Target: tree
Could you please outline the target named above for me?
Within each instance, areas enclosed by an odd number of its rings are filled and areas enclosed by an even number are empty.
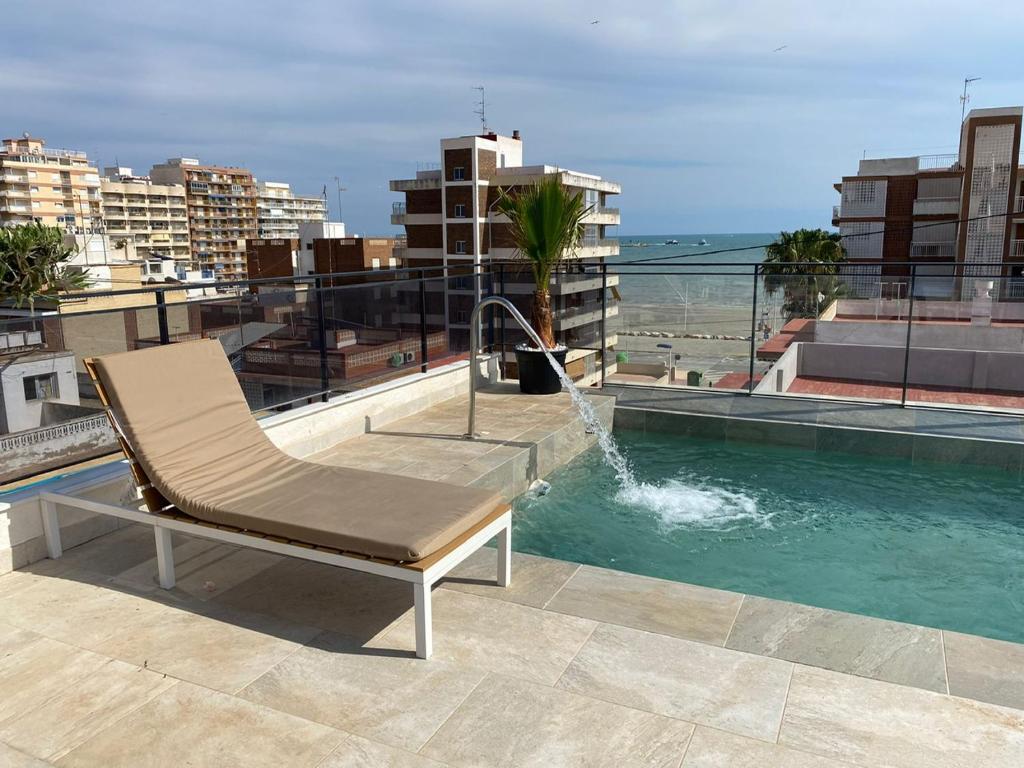
[[[18,308],[27,303],[31,309],[37,299],[70,290],[80,290],[88,285],[88,278],[84,273],[68,265],[75,252],[65,245],[63,232],[59,228],[33,223],[12,227],[0,228],[0,301],[12,301]]]
[[[765,258],[762,265],[765,289],[770,296],[782,290],[784,298],[783,310],[788,317],[817,316],[820,309],[845,294],[845,287],[838,277],[840,264],[845,261],[845,252],[838,234],[819,229],[800,229],[793,232],[782,232],[777,240],[765,248]]]
[[[560,261],[571,256],[582,240],[584,230],[583,219],[590,209],[584,205],[582,192],[572,192],[562,184],[558,174],[550,174],[535,184],[509,192],[499,188],[498,210],[511,220],[511,236],[518,255],[529,263],[535,283],[530,322],[547,348],[555,346],[549,289],[551,274]]]

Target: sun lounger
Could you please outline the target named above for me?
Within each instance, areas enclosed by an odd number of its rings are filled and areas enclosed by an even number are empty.
[[[42,494],[44,525],[50,556],[61,556],[55,504],[65,504],[154,525],[160,586],[174,587],[171,531],[178,531],[411,582],[414,593],[417,656],[427,659],[431,652],[431,586],[492,537],[498,536],[498,585],[509,585],[511,508],[493,491],[310,462],[291,457],[274,445],[251,415],[237,379],[218,341],[207,339],[97,357],[85,362],[130,465],[147,511],[128,509],[53,493]]]

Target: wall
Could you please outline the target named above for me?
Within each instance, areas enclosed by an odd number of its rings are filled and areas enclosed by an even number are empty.
[[[102,412],[96,412],[52,425],[0,437],[0,484],[30,474],[36,474],[67,463],[70,457],[76,460],[82,461],[117,450],[116,440],[106,415]]]
[[[43,401],[39,400],[26,402],[23,381],[28,376],[57,373],[57,396],[53,401],[73,405],[79,404],[79,394],[74,364],[76,360],[71,352],[41,355],[29,355],[6,359],[0,369],[0,431],[9,433],[38,428],[43,422]]]
[[[913,347],[909,352],[908,383],[912,385],[926,385],[962,389],[1016,391],[1024,391],[1024,353]],[[904,370],[905,350],[899,347],[817,343],[792,345],[800,348],[798,361],[799,375],[803,376],[873,381],[894,384],[902,383]]]
[[[1013,352],[1024,352],[1024,327],[974,326],[967,323],[952,324],[914,324],[911,333],[911,345],[916,347]],[[819,343],[869,345],[902,347],[906,344],[907,322],[859,322],[853,321],[821,322],[815,323],[814,342]]]

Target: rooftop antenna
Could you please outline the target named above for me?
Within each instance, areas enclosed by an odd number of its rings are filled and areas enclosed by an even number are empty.
[[[347,188],[343,187],[340,178],[336,175],[334,179],[336,183],[338,203],[338,217],[339,221],[344,221],[341,208],[342,192],[347,191]]]
[[[964,78],[964,89],[962,95],[960,96],[961,106],[961,124],[964,122],[966,105],[969,100],[968,87],[970,83],[980,80],[982,77]]]
[[[487,133],[486,109],[485,94],[485,86],[476,86],[472,88],[480,92],[480,99],[477,103],[478,109],[474,110],[474,113],[480,118],[482,129],[482,133]]]

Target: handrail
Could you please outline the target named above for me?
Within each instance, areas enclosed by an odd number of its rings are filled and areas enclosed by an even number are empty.
[[[505,308],[540,349],[546,351],[547,347],[536,332],[512,303],[507,299],[497,296],[491,296],[483,299],[474,306],[470,318],[470,372],[468,429],[463,438],[472,440],[479,436],[475,431],[476,380],[478,375],[477,362],[479,351],[479,316],[482,309],[488,305],[495,304]]]

